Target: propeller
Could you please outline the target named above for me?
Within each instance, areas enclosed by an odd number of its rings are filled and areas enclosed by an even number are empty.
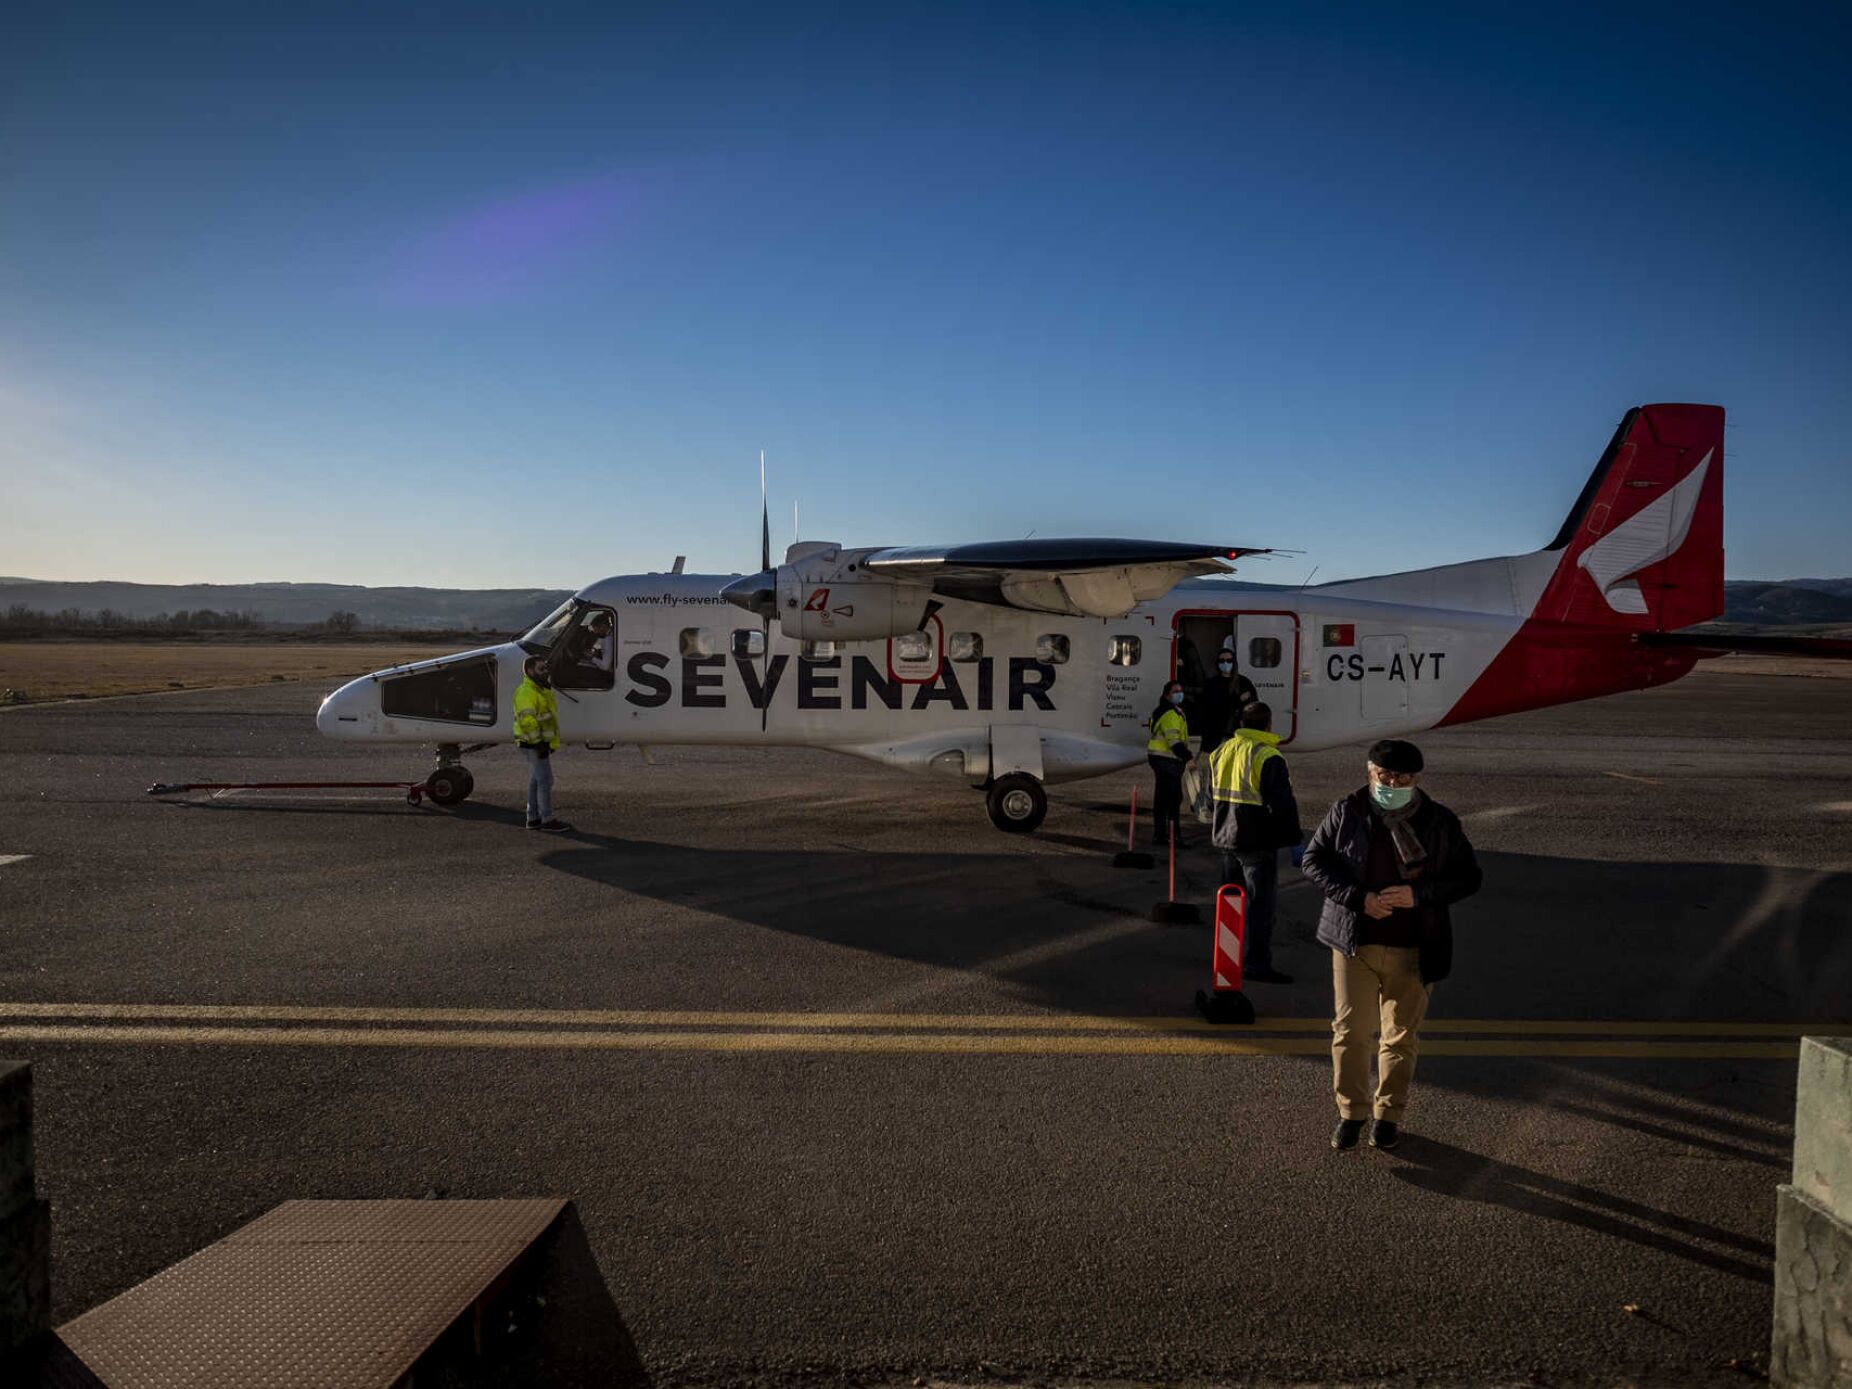
[[[769,509],[764,452],[760,450],[761,487],[761,570],[756,574],[736,579],[721,589],[721,597],[743,609],[761,616],[762,647],[760,656],[761,732],[765,732],[769,724],[770,691],[768,687],[772,621],[777,614],[777,571],[773,568],[769,524]]]
[[[769,671],[771,618],[774,604],[761,607],[762,631],[760,683],[761,725],[762,735],[768,730],[771,695],[767,682]],[[764,449],[759,454],[761,481],[762,523],[761,573],[772,571],[769,529],[769,509]]]

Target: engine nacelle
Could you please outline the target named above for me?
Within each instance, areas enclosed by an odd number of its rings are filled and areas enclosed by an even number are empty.
[[[877,640],[920,629],[933,591],[929,585],[895,582],[864,574],[860,563],[871,550],[845,551],[834,545],[796,546],[776,572],[777,620],[786,635],[798,640],[847,642]]]

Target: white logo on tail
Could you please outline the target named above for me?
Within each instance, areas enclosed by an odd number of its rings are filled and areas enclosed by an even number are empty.
[[[1714,449],[1706,454],[1695,469],[1669,491],[1586,549],[1576,562],[1595,580],[1611,610],[1627,614],[1645,614],[1650,610],[1638,584],[1627,577],[1672,555],[1684,544],[1693,519]]]

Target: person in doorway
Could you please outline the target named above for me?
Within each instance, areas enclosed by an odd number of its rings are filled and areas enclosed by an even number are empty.
[[[513,733],[530,769],[526,814],[526,828],[552,833],[563,832],[571,827],[554,818],[552,795],[554,780],[550,757],[560,746],[557,697],[551,686],[546,659],[531,655],[524,663],[524,679],[516,691],[513,703]]]
[[[1272,714],[1269,705],[1254,701],[1239,712],[1239,726],[1207,759],[1213,796],[1213,842],[1221,851],[1223,883],[1240,883],[1246,895],[1243,979],[1264,983],[1291,984],[1293,977],[1273,968],[1271,948],[1277,890],[1279,850],[1300,842],[1302,831],[1284,756],[1278,750],[1279,736],[1271,732]]]
[[[1196,702],[1196,715],[1192,727],[1201,737],[1200,754],[1206,756],[1221,744],[1237,726],[1240,712],[1258,699],[1254,684],[1236,669],[1235,652],[1225,646],[1217,654],[1215,675],[1208,677]]]
[[[1373,1117],[1370,1145],[1384,1150],[1395,1147],[1415,1067],[1419,1028],[1427,1011],[1433,987],[1450,973],[1452,955],[1451,906],[1480,888],[1483,874],[1458,818],[1417,787],[1425,762],[1415,744],[1385,739],[1369,749],[1366,785],[1337,801],[1311,837],[1302,860],[1303,871],[1325,896],[1316,938],[1332,949],[1334,986],[1333,1073],[1339,1120],[1330,1144],[1340,1150],[1356,1147],[1366,1117]],[[1372,1038],[1380,1027],[1374,1094],[1368,1083]]]
[[[1156,784],[1153,802],[1153,844],[1162,848],[1170,843],[1174,834],[1177,848],[1188,847],[1182,835],[1182,775],[1195,761],[1189,745],[1190,730],[1184,710],[1185,691],[1181,682],[1173,680],[1166,684],[1159,702],[1149,719],[1148,761],[1155,774]]]

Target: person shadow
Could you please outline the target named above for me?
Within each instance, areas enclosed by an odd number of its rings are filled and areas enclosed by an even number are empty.
[[[1576,1226],[1676,1256],[1711,1269],[1765,1285],[1771,1279],[1774,1247],[1767,1241],[1666,1212],[1606,1192],[1472,1152],[1427,1136],[1409,1134],[1397,1145],[1394,1155],[1402,1161],[1393,1174],[1409,1185],[1452,1198],[1475,1201]]]

